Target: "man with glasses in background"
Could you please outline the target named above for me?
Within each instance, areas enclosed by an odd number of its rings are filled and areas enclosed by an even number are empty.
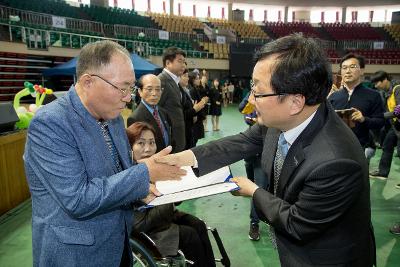
[[[42,108],[37,112],[30,125],[28,131],[24,157],[26,174],[32,198],[32,232],[33,266],[131,266],[132,258],[128,240],[132,219],[132,203],[147,196],[151,198],[158,193],[149,183],[162,179],[177,179],[186,172],[176,167],[159,164],[154,161],[155,157],[170,153],[170,147],[132,167],[131,155],[122,117],[120,113],[131,99],[131,90],[135,80],[133,65],[128,51],[117,43],[110,41],[100,41],[83,46],[79,56],[76,69],[77,83],[71,87],[67,94]]]
[[[340,73],[342,77],[343,87],[339,90],[331,94],[328,99],[335,110],[346,110],[351,109],[351,114],[349,114],[349,118],[352,122],[348,124],[364,149],[368,147],[369,143],[373,141],[369,130],[376,129],[381,129],[384,125],[384,107],[379,93],[371,88],[365,87],[362,83],[362,76],[364,73],[365,65],[365,61],[363,57],[351,53],[344,56],[339,63]],[[366,155],[369,161],[370,156]]]
[[[138,92],[141,98],[141,102],[138,106],[127,119],[127,127],[136,122],[145,122],[150,124],[155,131],[155,139],[157,147],[157,152],[158,152],[171,144],[171,120],[167,112],[162,108],[158,106],[159,101],[162,94],[161,82],[159,78],[153,74],[148,74],[140,77],[138,84]]]
[[[371,267],[375,261],[374,235],[372,231],[368,171],[367,163],[361,147],[353,133],[340,120],[326,100],[332,84],[332,75],[331,66],[322,47],[314,40],[297,34],[293,34],[268,43],[261,48],[256,57],[257,61],[253,71],[254,86],[249,100],[255,107],[257,114],[257,123],[244,132],[236,135],[223,138],[179,153],[157,158],[157,161],[178,166],[192,166],[198,169],[200,176],[204,174],[247,157],[262,153],[261,167],[271,181],[269,188],[261,188],[245,177],[236,177],[232,179],[240,188],[239,195],[251,196],[259,218],[270,225],[271,241],[278,251],[282,267],[302,266],[336,266]]]

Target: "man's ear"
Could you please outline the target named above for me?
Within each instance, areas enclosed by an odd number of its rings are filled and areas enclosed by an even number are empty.
[[[300,113],[304,108],[305,104],[305,98],[303,95],[299,94],[294,94],[296,95],[290,95],[290,115],[296,115]]]
[[[81,84],[84,89],[86,89],[90,88],[93,84],[93,80],[91,76],[87,74],[83,74],[79,79],[79,83]]]

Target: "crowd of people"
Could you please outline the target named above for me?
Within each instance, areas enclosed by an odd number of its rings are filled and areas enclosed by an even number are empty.
[[[374,235],[371,220],[369,177],[388,178],[393,155],[400,136],[400,86],[384,71],[375,72],[371,79],[372,88],[363,80],[364,58],[348,53],[339,63],[341,83],[331,90],[333,82],[331,66],[323,50],[316,41],[298,34],[293,34],[268,43],[257,52],[251,90],[244,81],[238,82],[240,107],[249,130],[199,146],[198,142],[208,130],[207,122],[211,119],[212,131],[219,131],[223,108],[235,100],[235,87],[231,81],[210,80],[207,71],[188,70],[184,51],[176,47],[166,48],[162,57],[163,71],[158,75],[146,74],[137,81],[129,54],[123,47],[111,41],[103,41],[87,44],[81,51],[77,65],[77,81],[65,96],[39,110],[29,129],[24,157],[26,173],[32,196],[32,233],[34,266],[100,266],[129,266],[133,261],[128,241],[134,231],[144,232],[151,236],[163,256],[176,255],[178,248],[197,266],[216,266],[205,223],[193,215],[180,211],[174,203],[143,210],[137,208],[160,195],[154,184],[160,180],[179,180],[185,173],[181,166],[191,166],[201,175],[245,158],[247,177],[236,177],[231,180],[239,186],[238,195],[251,197],[249,239],[256,241],[260,239],[259,226],[261,222],[268,224],[272,245],[278,250],[281,266],[372,266],[376,263]],[[137,104],[127,121],[127,129],[120,114],[130,100],[135,87],[137,92]],[[369,172],[369,159],[378,145],[383,149],[378,170]],[[400,224],[395,224],[390,231],[400,235]]]

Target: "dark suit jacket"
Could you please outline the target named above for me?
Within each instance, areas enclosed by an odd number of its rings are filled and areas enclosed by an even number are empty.
[[[156,133],[155,137],[157,148],[157,152],[158,152],[167,146],[171,144],[171,121],[166,111],[160,107],[158,107],[160,118],[166,128],[167,132],[169,136],[169,144],[165,144],[161,131],[159,128],[157,123],[153,116],[141,101],[138,106],[127,119],[127,125],[128,127],[132,124],[136,122],[144,122],[148,123],[155,129]]]
[[[282,266],[320,266],[325,264],[331,266],[372,266],[375,260],[375,247],[371,221],[368,169],[367,164],[362,148],[353,133],[340,119],[329,104],[323,103],[310,123],[291,146],[284,163],[278,186],[277,196],[262,188],[257,189],[253,196],[253,201],[260,219],[274,227],[277,239],[278,250]],[[262,168],[268,177],[273,177],[273,162],[280,130],[267,128],[256,124],[244,133],[222,139],[192,149],[198,160],[200,175],[249,156],[262,152]]]
[[[161,81],[161,86],[164,90],[163,91],[158,105],[165,109],[172,120],[172,131],[173,133],[172,138],[173,148],[173,152],[179,152],[184,150],[186,145],[185,138],[185,126],[183,110],[181,98],[181,94],[180,90],[178,86],[169,74],[164,71],[158,75]]]

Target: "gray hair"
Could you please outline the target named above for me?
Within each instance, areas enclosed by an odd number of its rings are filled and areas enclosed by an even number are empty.
[[[78,79],[89,70],[91,71],[100,69],[105,66],[109,64],[112,56],[117,53],[121,53],[125,55],[130,59],[130,55],[128,51],[123,47],[119,44],[113,41],[109,40],[104,40],[86,44],[82,49],[77,60],[76,71],[77,80]]]

